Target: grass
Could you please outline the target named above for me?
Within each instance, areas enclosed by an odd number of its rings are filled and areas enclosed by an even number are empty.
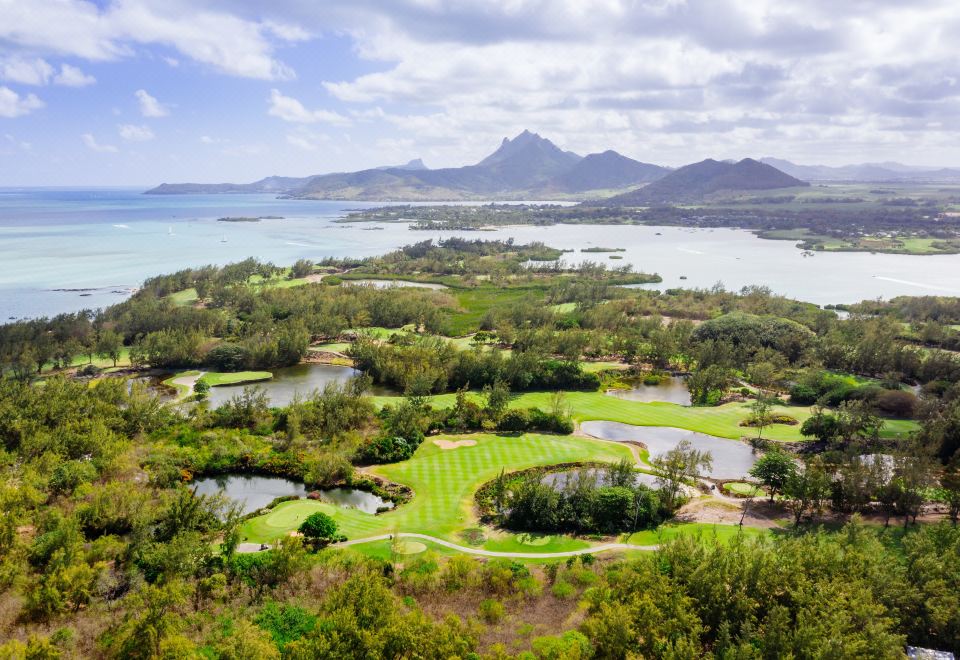
[[[742,482],[728,482],[723,485],[724,490],[733,494],[752,496],[758,496],[763,495],[765,491],[762,488],[750,483]]]
[[[738,439],[745,435],[756,434],[754,430],[739,425],[752,414],[747,403],[731,403],[714,407],[689,407],[663,402],[644,403],[621,399],[598,392],[571,392],[566,394],[566,402],[575,421],[606,420],[641,426],[669,426],[725,438]],[[535,407],[549,411],[551,404],[551,392],[531,392],[513,396],[510,405],[518,408]],[[764,438],[779,441],[801,441],[806,439],[799,432],[800,424],[791,426],[775,425],[763,429]],[[920,427],[916,422],[909,420],[887,420],[880,435],[885,438],[904,436]],[[787,414],[802,423],[811,413],[808,407],[776,406],[773,412]],[[454,404],[455,394],[432,396],[431,401],[435,406],[450,407]],[[380,404],[392,402],[393,397],[375,397]]]
[[[313,352],[336,352],[343,353],[352,345],[349,342],[330,342],[312,346],[308,349]]]
[[[282,536],[294,529],[312,512],[322,511],[334,517],[343,533],[349,538],[359,538],[400,531],[426,534],[465,545],[456,532],[477,525],[473,503],[474,493],[481,484],[493,478],[503,469],[510,471],[536,466],[588,460],[614,461],[631,456],[626,447],[585,438],[544,435],[501,436],[478,434],[470,437],[478,441],[476,445],[443,451],[428,438],[409,461],[375,467],[370,471],[385,478],[411,487],[414,493],[412,500],[392,511],[376,515],[312,500],[300,500],[282,503],[266,515],[251,519],[244,524],[242,534],[251,542],[267,542]],[[570,548],[576,541],[562,536],[540,548],[510,540],[510,535],[499,535],[485,543],[498,548],[523,546],[525,552],[549,552],[552,547]]]
[[[653,545],[661,543],[683,536],[695,535],[705,540],[716,539],[721,542],[728,543],[742,534],[747,537],[760,537],[773,533],[767,529],[748,527],[741,528],[737,525],[730,525],[703,523],[675,523],[671,522],[662,525],[655,529],[636,532],[627,536],[623,542],[639,545]]]
[[[170,377],[162,381],[162,384],[176,390],[178,400],[182,399],[188,396],[192,393],[191,388],[185,385],[175,382],[179,378],[199,375],[200,372],[195,370],[190,370],[177,373]]]
[[[469,289],[457,290],[453,294],[463,311],[452,314],[449,324],[450,334],[457,336],[469,334],[480,329],[480,323],[488,311],[495,306],[508,306],[531,296],[536,304],[542,304],[545,290],[541,287],[530,287],[502,288],[491,286],[482,286]]]
[[[195,288],[190,288],[171,294],[167,298],[177,306],[186,306],[193,305],[198,299],[198,294]]]
[[[210,372],[205,373],[200,380],[206,383],[211,387],[263,381],[271,379],[274,375],[270,372],[264,371],[243,371],[241,372],[232,372],[228,373]]]

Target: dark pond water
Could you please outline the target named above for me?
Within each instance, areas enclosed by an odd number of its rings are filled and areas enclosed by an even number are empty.
[[[354,508],[374,515],[382,507],[393,508],[394,504],[390,501],[368,492],[349,488],[336,488],[322,491],[320,500],[346,508]]]
[[[655,385],[646,385],[639,383],[631,389],[622,390],[618,389],[606,391],[607,395],[626,400],[641,402],[667,402],[682,405],[690,405],[691,399],[685,380],[679,377],[672,377],[662,383]]]
[[[203,478],[193,482],[198,494],[206,494],[210,495],[222,492],[230,499],[242,503],[243,514],[250,513],[264,507],[278,497],[294,495],[305,498],[307,491],[302,483],[284,478],[234,474]],[[353,508],[372,514],[382,507],[393,508],[393,503],[368,492],[347,488],[335,488],[320,492],[320,500],[332,504],[346,508]]]
[[[605,485],[606,477],[605,470],[594,468],[587,468],[579,470],[575,469],[566,471],[549,473],[544,475],[541,480],[545,484],[553,486],[559,489],[565,488],[568,483],[575,483],[581,473],[586,476],[595,477],[599,486]],[[656,477],[650,474],[637,472],[635,475],[635,482],[644,484],[653,488],[657,488]]]
[[[265,506],[278,497],[294,495],[303,497],[307,492],[303,484],[292,480],[278,477],[269,477],[249,475],[220,475],[199,479],[193,482],[198,494],[212,495],[222,491],[228,498],[242,504],[243,513],[250,513]]]
[[[360,373],[356,370],[349,367],[321,364],[303,364],[273,370],[274,378],[254,384],[266,392],[272,406],[287,406],[298,393],[305,398],[315,390],[322,390],[328,382],[343,382]],[[212,408],[216,408],[243,391],[245,385],[230,385],[210,388],[208,399]]]
[[[632,440],[644,443],[648,448],[652,458],[673,449],[683,440],[688,440],[695,449],[711,452],[713,467],[702,476],[725,479],[745,478],[757,459],[750,446],[741,442],[671,427],[643,426],[635,426],[616,422],[602,421],[588,421],[581,425],[582,430],[591,436],[612,441],[625,441]]]
[[[175,392],[161,383],[164,377],[156,376],[137,376],[128,379],[127,383],[128,387],[128,392],[131,392],[135,386],[144,386],[147,392],[159,398],[164,402],[175,400]]]

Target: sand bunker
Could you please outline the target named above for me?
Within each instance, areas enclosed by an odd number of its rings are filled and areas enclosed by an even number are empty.
[[[473,439],[466,439],[457,441],[453,441],[444,439],[437,439],[433,441],[435,445],[445,450],[454,449],[461,447],[474,446],[478,443]]]

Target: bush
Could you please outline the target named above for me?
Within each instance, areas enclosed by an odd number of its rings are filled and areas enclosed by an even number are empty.
[[[298,529],[306,541],[315,547],[323,547],[331,543],[346,539],[342,535],[338,534],[338,527],[336,522],[331,516],[319,511],[312,514],[305,519]]]
[[[795,384],[790,391],[790,400],[793,405],[813,405],[819,397],[818,392],[808,385],[802,384]]]
[[[572,584],[564,580],[558,580],[552,587],[552,594],[559,599],[566,599],[574,595],[576,590]]]
[[[485,599],[480,603],[479,612],[482,619],[488,623],[497,623],[505,616],[506,612],[504,605],[498,601],[493,599]]]
[[[527,410],[519,409],[512,409],[506,411],[501,418],[497,427],[499,431],[512,432],[521,432],[527,430],[530,425],[530,416]]]
[[[220,371],[229,372],[243,371],[251,362],[249,351],[245,347],[229,342],[222,342],[210,350],[207,354],[205,360],[206,364]]]
[[[877,395],[875,402],[878,409],[885,413],[898,417],[909,418],[914,416],[917,404],[917,398],[913,393],[902,390],[884,390]]]
[[[399,462],[411,458],[420,443],[419,441],[408,440],[398,436],[380,436],[361,449],[359,455],[360,460],[369,463],[378,464]]]

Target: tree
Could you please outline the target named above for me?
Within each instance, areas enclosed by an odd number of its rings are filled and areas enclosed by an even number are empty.
[[[941,486],[945,493],[949,508],[949,517],[955,527],[958,523],[958,519],[960,519],[960,459],[954,459],[945,471],[941,479]]]
[[[822,442],[830,443],[837,439],[842,433],[841,423],[835,415],[826,412],[821,408],[817,408],[812,416],[805,420],[800,429],[800,433],[805,436],[813,437]]]
[[[759,440],[762,436],[762,432],[765,427],[771,423],[772,419],[773,398],[769,397],[762,390],[757,393],[755,400],[750,404],[751,415],[750,422],[758,428],[758,432],[757,439]]]
[[[795,475],[797,466],[792,458],[778,447],[767,452],[759,458],[749,472],[750,476],[758,480],[768,489],[770,496],[770,502],[772,503],[776,494],[782,492],[788,480]]]
[[[816,460],[809,462],[802,470],[797,470],[785,480],[783,493],[787,500],[787,507],[793,513],[795,526],[799,525],[800,521],[805,514],[819,512],[822,508],[823,502],[829,493],[830,479],[820,462]]]
[[[291,268],[290,275],[290,279],[297,279],[304,278],[313,273],[314,267],[313,262],[307,259],[300,259],[295,262]]]
[[[122,352],[123,344],[123,336],[112,330],[103,330],[100,334],[95,346],[95,350],[98,356],[107,359],[111,359],[115,368]]]
[[[330,516],[322,512],[318,511],[307,517],[300,526],[298,530],[307,542],[316,548],[324,547],[341,539],[341,535],[338,534],[338,526],[335,520]]]
[[[844,401],[840,406],[838,416],[841,436],[848,442],[861,438],[875,440],[879,437],[879,432],[885,422],[875,413],[871,405],[863,401]]]
[[[664,496],[664,504],[668,510],[672,510],[683,484],[695,478],[702,471],[708,471],[712,466],[712,455],[708,452],[702,452],[693,448],[689,440],[684,439],[675,447],[651,460],[651,464],[658,473],[657,481]]]
[[[510,395],[509,388],[504,381],[497,379],[492,386],[485,387],[484,391],[487,396],[487,411],[491,420],[497,422],[501,418],[509,403]]]
[[[702,369],[698,369],[687,379],[687,383],[693,403],[699,405],[707,405],[716,403],[723,395],[730,381],[730,373],[728,369],[717,364],[713,364]]]

